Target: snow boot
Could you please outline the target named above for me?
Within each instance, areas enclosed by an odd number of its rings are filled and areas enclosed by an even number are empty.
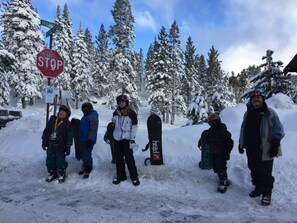
[[[84,165],[84,170],[85,170],[83,178],[85,179],[90,177],[89,176],[93,168],[91,167],[93,166],[87,165],[85,167]]]
[[[217,192],[221,193],[225,193],[230,185],[230,180],[227,179],[225,180],[220,181],[219,185],[217,189]]]
[[[263,195],[265,194],[262,195],[261,204],[263,206],[269,206],[271,203],[271,195],[267,194],[269,195]]]
[[[132,180],[133,185],[136,186],[140,185],[140,182],[138,178],[134,180]]]
[[[51,182],[57,178],[58,176],[56,171],[55,170],[51,170],[49,173],[49,176],[47,177],[45,181],[47,182]]]
[[[65,182],[66,178],[66,174],[65,170],[59,170],[58,173],[58,182],[61,183]]]
[[[127,177],[120,178],[116,177],[115,177],[112,182],[112,183],[116,185],[121,183],[121,181],[123,181],[127,180]]]
[[[84,175],[85,173],[85,166],[83,164],[82,167],[78,174],[80,175]]]
[[[257,197],[261,195],[262,195],[262,190],[257,187],[255,187],[255,189],[249,193],[249,196],[253,198]]]

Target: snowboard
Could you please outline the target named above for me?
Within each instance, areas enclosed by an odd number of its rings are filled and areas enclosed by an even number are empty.
[[[201,136],[201,161],[199,163],[199,167],[204,170],[208,170],[212,169],[212,158],[210,148],[210,146],[207,141],[208,134],[208,130],[204,130]]]
[[[111,163],[115,163],[114,145],[114,140],[113,133],[115,128],[115,124],[112,122],[111,122],[107,125],[107,129],[104,136],[104,140],[108,145],[109,143],[110,147],[112,159]]]
[[[147,161],[150,161],[151,166],[152,165],[163,165],[162,145],[162,123],[161,119],[158,115],[154,114],[153,114],[148,117],[147,122],[147,128],[149,141],[145,148],[141,151],[145,151],[149,149],[150,149],[150,157],[145,159],[144,164],[147,165]]]
[[[80,148],[80,141],[79,137],[80,125],[80,119],[72,118],[71,122],[73,131],[74,138],[75,154],[75,158],[78,160],[80,160],[82,156],[82,152]]]

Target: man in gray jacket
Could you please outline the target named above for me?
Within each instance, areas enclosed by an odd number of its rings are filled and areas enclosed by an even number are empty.
[[[274,179],[272,175],[273,163],[274,157],[281,156],[282,154],[280,146],[280,142],[284,135],[284,130],[276,112],[267,106],[264,95],[262,94],[260,90],[255,90],[250,93],[250,105],[244,116],[241,127],[239,143],[239,153],[243,154],[245,148],[248,161],[248,167],[251,172],[252,183],[256,188],[248,195],[251,197],[257,197],[262,195],[261,204],[265,206],[270,205]]]

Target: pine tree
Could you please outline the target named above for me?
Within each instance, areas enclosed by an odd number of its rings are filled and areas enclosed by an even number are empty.
[[[194,94],[195,94],[196,90],[196,86],[199,85],[199,84],[196,77],[197,75],[197,71],[195,65],[195,50],[196,50],[192,40],[190,36],[189,36],[187,40],[186,46],[185,57],[185,63],[184,70],[185,68],[184,74],[182,77],[182,93],[186,103],[188,106],[191,102]]]
[[[55,21],[55,23],[59,24],[63,29],[59,32],[54,35],[54,39],[53,43],[54,43],[56,49],[64,60],[64,69],[63,73],[58,76],[57,78],[53,79],[52,84],[54,86],[59,90],[70,90],[71,88],[71,57],[73,46],[73,41],[72,24],[70,18],[68,8],[66,3],[64,6],[62,17],[61,15],[60,8],[59,4],[57,7],[57,11]]]
[[[265,63],[260,65],[259,68],[263,67],[264,69],[265,70],[261,71],[254,76],[250,81],[252,82],[252,87],[245,92],[244,91],[243,97],[247,97],[248,93],[252,90],[254,89],[258,89],[262,91],[266,98],[269,98],[274,94],[281,92],[288,95],[292,92],[293,86],[291,80],[290,81],[291,77],[290,75],[284,75],[284,74],[280,68],[283,64],[283,62],[279,61],[274,62],[272,57],[273,51],[271,50],[267,50],[266,52],[266,56],[263,56],[262,59],[263,61],[265,58],[266,62]]]
[[[10,53],[7,50],[3,49],[3,45],[0,41],[0,105],[3,106],[4,104],[8,105],[10,101],[10,88],[8,80],[8,72],[10,72],[14,70],[16,68],[12,65],[15,63],[15,57]]]
[[[131,104],[136,111],[138,111],[138,107],[140,103],[137,92],[137,88],[136,84],[137,75],[133,68],[130,60],[132,53],[130,49],[133,45],[133,42],[135,38],[134,31],[134,17],[132,13],[130,1],[128,0],[116,0],[112,11],[111,11],[115,24],[110,26],[109,36],[110,36],[115,47],[115,49],[112,53],[110,62],[109,71],[111,75],[113,85],[110,89],[114,89],[110,94],[109,106],[112,107],[115,105],[114,100],[117,95],[115,94],[127,94],[131,100]]]
[[[170,65],[169,71],[172,77],[171,80],[171,104],[170,108],[171,112],[171,124],[174,124],[175,118],[176,113],[178,112],[185,115],[186,111],[186,106],[183,98],[181,95],[181,78],[183,75],[183,60],[184,56],[183,52],[181,48],[181,42],[179,38],[180,37],[178,25],[177,24],[175,20],[171,26],[169,34],[169,47],[171,64]]]
[[[26,107],[26,102],[30,101],[32,105],[34,100],[37,97],[41,97],[41,83],[42,77],[36,66],[31,66],[36,63],[36,56],[38,52],[40,52],[44,45],[43,36],[39,29],[40,27],[40,20],[39,16],[33,8],[30,0],[12,0],[7,3],[5,10],[1,16],[1,24],[3,28],[2,35],[2,39],[3,47],[15,56],[16,62],[15,69],[9,77],[13,86],[14,96],[19,98],[18,106]]]
[[[84,40],[84,34],[82,28],[82,24],[80,23],[77,33],[77,38],[73,49],[72,66],[72,70],[71,74],[72,80],[72,88],[75,94],[76,104],[76,109],[78,109],[78,101],[82,101],[83,100],[88,99],[92,90],[92,85],[93,81],[90,70],[89,57],[87,46]]]
[[[208,118],[209,111],[208,104],[205,99],[203,95],[202,91],[198,91],[194,96],[191,102],[188,107],[187,112],[187,117],[189,120],[190,121],[189,124],[201,124],[207,122]]]
[[[158,114],[163,114],[163,119],[167,124],[169,121],[169,102],[170,88],[169,88],[171,81],[171,77],[169,74],[169,69],[170,61],[168,45],[168,35],[166,31],[166,28],[162,26],[158,36],[158,41],[156,40],[154,41],[152,53],[150,60],[147,62],[147,66],[150,66],[151,69],[146,71],[147,73],[147,80],[146,87],[150,95],[149,99],[149,103],[151,106],[151,112]]]
[[[106,31],[103,24],[101,24],[99,32],[95,42],[96,43],[95,54],[95,62],[93,74],[94,84],[94,94],[99,96],[100,97],[107,95],[107,91],[109,87],[111,82],[113,82],[112,78],[110,78],[109,67],[109,39]]]
[[[220,113],[223,108],[234,105],[235,101],[235,97],[230,86],[228,86],[229,82],[220,65],[221,61],[219,61],[219,54],[217,50],[216,51],[213,45],[208,54],[209,57],[207,61],[208,65],[207,70],[207,74],[206,81],[204,84],[206,91],[208,94],[207,99],[207,103],[208,101],[210,110],[209,108],[210,113]]]

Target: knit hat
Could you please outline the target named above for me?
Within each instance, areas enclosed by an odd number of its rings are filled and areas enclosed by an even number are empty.
[[[91,110],[93,110],[93,105],[89,102],[84,102],[81,107],[81,110],[85,110],[83,109],[88,108]]]
[[[60,105],[59,111],[61,111],[61,110],[66,112],[67,116],[70,117],[71,116],[71,112],[69,108],[67,106],[63,105],[61,107]]]
[[[262,92],[261,90],[256,89],[252,91],[249,93],[249,95],[250,99],[255,96],[260,96],[264,99],[262,100],[265,100],[265,96]]]
[[[119,103],[119,101],[124,101],[128,104],[127,105],[129,104],[129,100],[127,95],[119,95],[116,99],[118,105]]]

